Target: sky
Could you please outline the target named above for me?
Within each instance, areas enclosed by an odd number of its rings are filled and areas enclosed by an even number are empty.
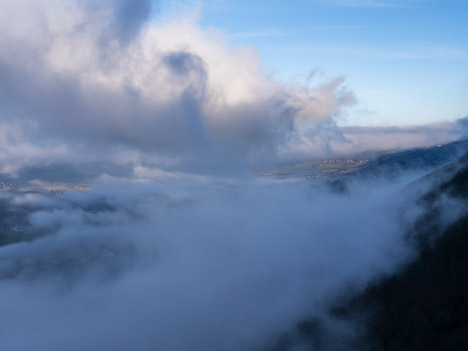
[[[468,3],[462,0],[339,0],[246,1],[203,0],[197,3],[201,26],[214,27],[224,32],[232,46],[250,46],[258,52],[264,69],[275,74],[278,79],[306,81],[311,71],[318,69],[324,77],[345,76],[347,84],[355,94],[359,103],[347,111],[337,123],[341,125],[412,125],[438,122],[465,117],[468,113],[468,43],[466,19]],[[193,1],[173,1],[161,0],[159,13],[164,14],[176,8],[193,6]]]
[[[355,154],[366,151],[391,150],[442,144],[468,136],[467,69],[462,4],[454,1],[432,2],[332,1],[256,2],[137,0],[3,0],[0,6],[0,155],[3,167],[63,159],[77,161],[150,162],[166,169],[206,173],[227,172],[276,164]]]

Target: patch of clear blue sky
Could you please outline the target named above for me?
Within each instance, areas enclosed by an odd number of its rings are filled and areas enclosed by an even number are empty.
[[[468,0],[350,0],[207,0],[195,2],[190,0],[160,0],[160,9],[162,13],[173,10],[178,6],[197,3],[201,5],[201,26],[211,26],[224,30],[232,46],[247,45],[253,47],[260,54],[265,70],[273,72],[281,80],[304,80],[312,69],[320,67],[326,77],[342,75],[347,78],[347,84],[355,93],[359,101],[358,105],[350,109],[340,123],[345,124],[377,125],[384,124],[417,124],[456,119],[468,115]]]

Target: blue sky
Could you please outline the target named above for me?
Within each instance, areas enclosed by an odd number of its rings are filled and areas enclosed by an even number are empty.
[[[312,69],[319,67],[322,72],[322,79],[345,75],[349,87],[355,92],[359,102],[355,107],[350,108],[339,123],[345,125],[421,124],[460,118],[468,115],[468,27],[466,20],[468,13],[468,1],[460,0],[307,0],[265,0],[247,1],[206,0],[197,2],[201,9],[200,25],[216,27],[225,32],[232,46],[246,45],[254,48],[260,55],[264,69],[275,74],[278,79],[304,81]],[[164,13],[182,5],[190,5],[196,3],[188,0],[175,1],[161,0],[160,11]]]

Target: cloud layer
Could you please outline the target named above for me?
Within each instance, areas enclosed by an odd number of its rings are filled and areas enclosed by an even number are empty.
[[[27,221],[34,232],[48,233],[43,238],[0,248],[0,300],[8,301],[0,318],[1,333],[0,348],[11,350],[45,349],[50,350],[208,350],[259,350],[275,342],[279,336],[303,318],[327,316],[328,307],[345,292],[350,293],[363,287],[368,280],[383,272],[390,272],[409,254],[399,233],[398,208],[404,199],[395,192],[401,185],[366,187],[364,194],[358,185],[345,197],[310,187],[307,183],[267,183],[259,181],[194,180],[180,179],[162,183],[126,181],[104,178],[90,191],[51,196],[24,194],[9,195],[10,206],[20,206],[32,209]]]

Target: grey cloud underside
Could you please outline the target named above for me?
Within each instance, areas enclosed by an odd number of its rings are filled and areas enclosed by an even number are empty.
[[[142,99],[139,91],[131,86],[125,87],[123,91],[114,92],[103,90],[98,87],[83,86],[72,77],[60,76],[37,72],[24,72],[24,67],[16,71],[6,68],[1,73],[4,91],[2,102],[7,113],[24,116],[32,122],[39,122],[41,136],[72,138],[76,140],[85,140],[96,143],[110,143],[114,142],[147,148],[174,150],[191,148],[197,146],[199,142],[205,140],[200,119],[203,87],[203,79],[198,79],[193,83],[198,86],[191,86],[176,99],[165,105],[154,105],[147,103]],[[198,78],[206,74],[200,67],[186,67],[187,72],[175,72],[175,78],[183,79],[193,72]],[[169,65],[172,54],[167,55]],[[26,80],[29,84],[22,84]]]

